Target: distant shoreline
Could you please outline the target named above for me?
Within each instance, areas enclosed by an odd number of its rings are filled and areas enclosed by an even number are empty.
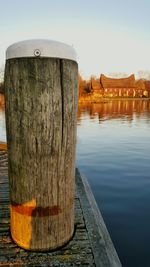
[[[87,103],[95,104],[107,102],[114,101],[120,101],[120,100],[122,101],[127,100],[125,101],[130,100],[132,101],[135,100],[140,101],[138,100],[146,101],[144,100],[149,101],[150,101],[150,97],[146,98],[137,97],[133,98],[135,97],[130,98],[132,97],[127,98],[129,97],[117,97],[119,98],[111,97],[106,97],[108,98],[103,98],[96,100],[88,100],[90,99],[84,100],[80,100],[80,98],[78,104]]]
[[[149,101],[150,101],[150,97],[100,97],[102,98],[92,100],[88,98],[86,100],[86,96],[85,98],[79,97],[78,102],[78,104],[82,104],[89,103],[93,104],[106,103],[112,101],[131,101],[135,100],[140,101],[138,100],[146,101],[144,100]],[[2,93],[0,93],[0,107],[4,106],[4,94]]]

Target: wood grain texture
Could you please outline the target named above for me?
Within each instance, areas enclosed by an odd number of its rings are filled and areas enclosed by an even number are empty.
[[[69,60],[46,58],[21,58],[7,60],[5,70],[5,82],[6,120],[8,151],[8,168],[10,189],[11,209],[11,234],[16,243],[27,249],[38,250],[44,250],[57,248],[67,242],[72,236],[74,229],[74,187],[75,165],[76,125],[77,102],[78,92],[78,70],[76,62]]]

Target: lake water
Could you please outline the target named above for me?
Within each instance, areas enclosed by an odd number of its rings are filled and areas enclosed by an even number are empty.
[[[124,100],[122,101],[118,100],[99,104],[85,104],[79,105],[78,116],[77,149],[77,165],[86,176],[91,186],[98,205],[102,213],[112,239],[122,263],[124,267],[150,267],[150,101],[144,100]],[[4,111],[0,109],[0,141],[6,141],[5,128]]]
[[[78,119],[78,135],[77,158],[77,164],[80,169],[87,177],[91,186],[98,205],[102,213],[112,239],[122,263],[124,267],[150,267],[150,101],[125,100],[123,101],[111,101],[107,103],[82,105],[79,106]]]

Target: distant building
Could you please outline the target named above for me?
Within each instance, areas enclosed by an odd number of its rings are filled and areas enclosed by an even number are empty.
[[[96,98],[103,97],[104,93],[104,90],[100,82],[100,79],[91,78],[91,91],[94,97]]]
[[[87,82],[85,82],[85,80],[83,85],[80,81],[80,90],[79,99],[81,102],[84,101],[97,102],[101,101],[101,98],[106,97],[110,97],[117,98],[121,97],[122,98],[129,98],[150,97],[150,81],[142,80],[144,79],[135,80],[135,78],[134,74],[130,75],[129,77],[123,78],[112,78],[108,77],[103,74],[101,74],[100,78],[93,77]]]
[[[103,74],[101,74],[100,79],[100,83],[104,91],[103,97],[107,97],[147,97],[148,95],[148,91],[146,91],[144,81],[141,79],[137,81],[136,82],[135,78],[134,74],[133,74],[126,78],[113,78],[107,77]]]
[[[103,74],[101,74],[100,81],[101,84],[103,88],[130,88],[128,87],[133,88],[135,88],[135,78],[134,74],[130,75],[129,77],[123,78],[111,78],[107,77]]]

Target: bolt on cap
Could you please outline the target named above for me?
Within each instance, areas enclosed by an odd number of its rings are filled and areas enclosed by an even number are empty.
[[[69,59],[77,62],[77,58],[76,53],[73,47],[64,43],[52,40],[36,39],[33,40],[27,40],[15,43],[8,47],[6,51],[6,59],[16,58],[29,57],[47,57],[52,58]]]

